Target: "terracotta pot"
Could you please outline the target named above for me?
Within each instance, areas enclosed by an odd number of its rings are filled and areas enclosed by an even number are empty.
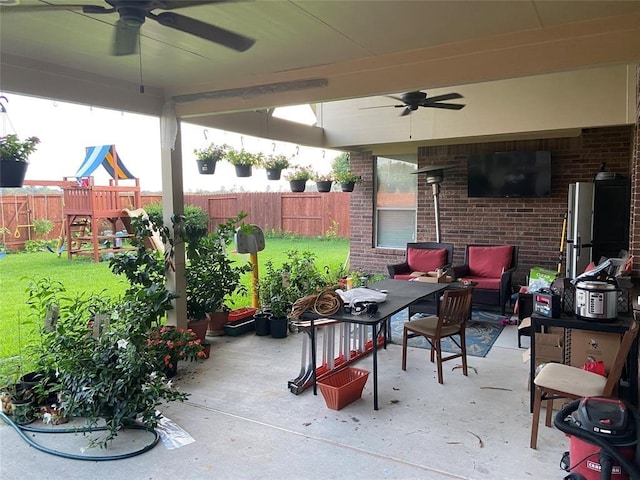
[[[207,333],[208,322],[207,319],[203,319],[199,320],[192,320],[188,321],[187,328],[192,330],[201,341],[204,341]]]
[[[204,343],[202,344],[203,348],[203,350],[205,357],[203,358],[208,359],[210,356],[211,348],[211,344],[209,343]]]
[[[209,315],[208,329],[206,333],[207,336],[220,336],[225,335],[224,326],[228,321],[229,310],[222,310],[224,311],[211,312]]]

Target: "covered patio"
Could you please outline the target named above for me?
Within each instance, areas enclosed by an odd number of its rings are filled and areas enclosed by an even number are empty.
[[[109,56],[108,46],[118,15],[79,14],[68,7],[40,13],[10,14],[6,5],[0,12],[0,90],[158,116],[164,112],[191,123],[325,148],[372,150],[372,124],[394,135],[385,144],[395,153],[414,152],[420,147],[468,141],[449,132],[450,121],[421,120],[428,126],[413,135],[391,110],[392,120],[353,121],[350,139],[335,135],[343,130],[327,116],[317,126],[305,127],[271,117],[274,106],[314,103],[320,112],[325,102],[361,98],[352,113],[357,118],[360,108],[381,105],[380,96],[421,89],[433,90],[511,80],[576,71],[602,66],[620,66],[623,87],[580,96],[576,103],[605,102],[610,94],[621,98],[616,107],[624,110],[625,124],[635,124],[634,173],[638,159],[638,100],[627,93],[635,92],[640,58],[640,3],[636,1],[551,2],[545,1],[472,2],[371,2],[363,8],[361,2],[224,2],[218,5],[192,5],[181,13],[256,38],[256,46],[241,54],[148,21],[141,30],[139,55]],[[8,425],[0,424],[0,472],[3,478],[182,478],[305,478],[553,479],[565,476],[558,466],[568,443],[558,430],[540,428],[538,450],[528,449],[531,418],[527,388],[528,365],[517,347],[516,327],[506,327],[486,358],[469,357],[469,377],[445,364],[445,385],[439,385],[427,351],[411,351],[407,372],[401,371],[401,346],[392,344],[379,352],[379,411],[373,411],[370,379],[361,399],[340,411],[328,410],[321,396],[307,391],[294,397],[286,383],[298,373],[302,342],[298,333],[279,341],[250,335],[215,339],[211,358],[202,363],[183,366],[175,382],[192,395],[187,403],[168,407],[163,413],[192,436],[196,442],[171,451],[161,445],[140,456],[106,463],[73,461],[39,452],[26,444]],[[174,145],[163,144],[161,164],[144,166],[163,169],[165,215],[183,211],[180,130]],[[84,442],[80,436],[48,440],[55,449],[77,451]],[[476,97],[492,100],[482,115],[489,120],[505,90]],[[184,290],[183,263],[178,262],[174,290]],[[186,324],[185,304],[177,302],[177,325]],[[66,2],[25,0],[16,3],[39,7]],[[531,138],[531,130],[499,138],[506,141]],[[446,127],[444,136],[429,135],[431,125]],[[637,254],[637,225],[631,233],[632,254]],[[366,356],[354,366],[370,369],[371,359]],[[560,133],[539,128],[537,132],[553,138]],[[493,131],[481,133],[486,138],[496,138]],[[631,197],[637,199],[637,179]],[[352,136],[365,131],[367,139]],[[101,0],[84,2],[104,6]],[[631,217],[637,217],[634,200]]]
[[[562,478],[565,472],[559,468],[560,460],[569,443],[561,432],[541,426],[537,451],[528,448],[531,419],[527,386],[528,363],[522,363],[523,349],[517,349],[516,326],[506,327],[486,357],[469,357],[469,377],[463,376],[455,361],[445,364],[444,385],[437,384],[435,365],[428,362],[428,349],[410,349],[407,372],[401,370],[401,345],[391,344],[379,353],[379,411],[373,409],[371,378],[367,382],[361,399],[338,411],[328,409],[320,392],[315,397],[310,389],[297,396],[288,391],[286,381],[296,376],[301,353],[301,332],[280,340],[249,334],[215,338],[211,358],[200,363],[181,365],[175,382],[192,396],[184,404],[176,403],[163,410],[166,416],[187,432],[196,441],[171,451],[161,443],[147,453],[123,460],[104,462],[75,461],[46,454],[28,446],[8,425],[0,425],[1,471],[3,477],[113,479],[183,478],[256,479],[296,478],[303,479],[349,478],[432,479],[500,479],[533,478],[541,480]],[[40,440],[45,446],[77,454],[87,439],[73,434]],[[109,450],[92,452],[96,455],[112,455],[126,452],[115,445],[128,436],[124,433]],[[371,370],[371,356],[358,360],[355,367]],[[150,438],[145,437],[126,447],[138,448]]]

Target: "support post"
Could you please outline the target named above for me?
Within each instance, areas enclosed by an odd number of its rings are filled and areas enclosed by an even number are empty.
[[[162,178],[163,204],[163,219],[165,226],[169,227],[170,235],[174,235],[171,218],[175,215],[182,215],[184,211],[184,204],[180,124],[178,123],[176,139],[173,150],[166,148],[161,148]],[[166,273],[167,283],[167,290],[176,292],[179,296],[174,302],[174,309],[167,312],[167,324],[182,328],[187,328],[187,320],[186,297],[185,251],[183,242],[176,242],[174,248],[173,269],[168,269]],[[170,251],[167,246],[166,251]]]

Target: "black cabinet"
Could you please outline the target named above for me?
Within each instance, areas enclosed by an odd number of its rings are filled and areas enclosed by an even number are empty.
[[[630,182],[627,178],[595,181],[593,208],[593,217],[592,258],[596,265],[602,257],[617,258],[621,250],[629,250],[630,198]]]

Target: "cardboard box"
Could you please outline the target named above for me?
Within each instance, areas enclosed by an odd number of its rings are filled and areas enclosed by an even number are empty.
[[[613,364],[621,343],[621,335],[616,333],[604,333],[572,329],[571,334],[570,365],[580,367],[585,364],[588,360],[603,361],[607,373]]]
[[[416,276],[415,279],[417,281],[431,283],[449,283],[453,281],[452,277],[447,275],[443,275],[439,277],[437,276],[436,272],[428,272],[425,274],[420,276]]]
[[[540,364],[553,362],[558,363],[563,363],[564,354],[564,350],[563,346],[564,336],[560,334],[542,333],[535,333],[536,359],[533,361],[536,369]],[[558,410],[566,403],[567,399],[556,399],[553,403],[553,409]],[[529,348],[523,354],[523,361],[530,361],[531,352]],[[529,392],[530,382],[530,376],[527,374],[527,389]],[[543,402],[543,408],[546,408],[546,402]]]

